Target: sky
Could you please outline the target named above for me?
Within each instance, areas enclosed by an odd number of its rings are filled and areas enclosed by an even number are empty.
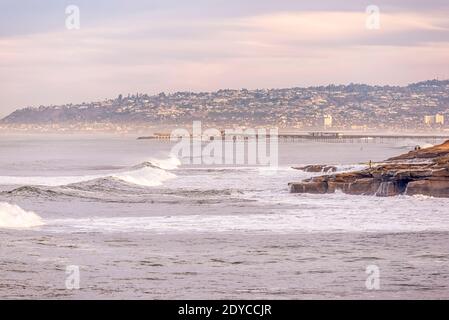
[[[449,79],[449,0],[331,1],[271,0],[165,0],[161,1],[125,0],[0,0],[0,116],[4,116],[20,107],[97,101],[136,92],[152,94],[180,91],[210,91],[227,88],[271,88],[356,83],[401,85],[434,78]],[[79,8],[79,29],[67,27],[73,25],[73,15],[65,10],[70,4]],[[378,7],[378,15],[367,9],[371,5]]]

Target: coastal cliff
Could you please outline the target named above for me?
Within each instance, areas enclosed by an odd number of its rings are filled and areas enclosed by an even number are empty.
[[[362,195],[393,196],[402,194],[409,195],[414,195],[419,194],[437,197],[449,197],[449,140],[442,144],[429,148],[412,151],[408,153],[388,159],[382,163],[374,165],[370,168],[358,171],[328,174],[307,179],[300,182],[295,182],[289,183],[290,192],[295,193],[316,193],[320,194],[329,193],[334,193],[337,189],[347,194]]]

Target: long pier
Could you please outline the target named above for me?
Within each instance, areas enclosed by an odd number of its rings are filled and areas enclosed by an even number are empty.
[[[307,141],[333,143],[384,143],[401,140],[410,139],[415,141],[419,141],[431,143],[437,143],[445,140],[449,140],[449,135],[430,135],[426,134],[420,135],[398,135],[376,134],[349,134],[325,132],[312,132],[310,133],[281,133],[277,135],[278,141],[287,142],[303,142]],[[201,138],[204,140],[213,140],[217,139],[230,140],[238,140],[259,139],[259,135],[250,135],[243,133],[241,134],[232,134],[227,136],[223,135],[221,136],[195,137],[190,135],[191,138]],[[138,137],[137,139],[149,139],[170,141],[170,133],[155,133],[154,135]],[[271,139],[270,135],[267,135],[262,138]]]

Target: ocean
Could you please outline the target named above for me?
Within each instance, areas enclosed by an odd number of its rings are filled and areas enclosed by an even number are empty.
[[[60,135],[2,135],[0,139],[0,298],[121,299],[125,298],[146,299],[395,299],[449,298],[449,200],[422,196],[400,196],[394,197],[356,196],[339,193],[322,195],[289,193],[287,182],[298,181],[317,174],[303,172],[290,167],[308,164],[334,164],[340,172],[364,168],[369,160],[378,161],[406,152],[419,143],[411,139],[384,143],[279,142],[278,167],[234,165],[191,165],[171,151],[173,144],[167,141],[137,140],[136,136]],[[67,281],[73,274],[70,269],[80,275],[76,288],[68,286]],[[370,286],[374,268],[378,282],[376,286]]]

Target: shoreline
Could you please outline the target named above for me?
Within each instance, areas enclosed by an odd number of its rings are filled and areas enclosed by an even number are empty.
[[[320,194],[333,193],[337,190],[350,194],[359,195],[372,195],[386,197],[403,194],[408,195],[416,195],[420,194],[435,197],[449,197],[449,140],[441,144],[423,149],[415,147],[414,151],[387,159],[382,164],[372,163],[369,168],[363,170],[323,175],[306,179],[300,182],[292,182],[288,184],[291,193],[315,193]],[[328,166],[316,165],[308,167],[316,170],[321,169],[318,173],[327,168],[334,169]],[[300,167],[299,170],[308,171],[307,167]]]

